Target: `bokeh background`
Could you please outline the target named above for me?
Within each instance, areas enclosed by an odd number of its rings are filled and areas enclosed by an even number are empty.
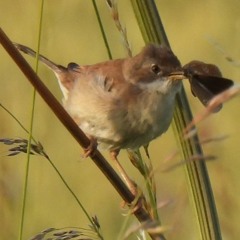
[[[155,0],[173,50],[183,64],[195,59],[215,64],[220,67],[224,76],[235,80],[239,85],[240,73],[240,2],[236,0],[206,0],[200,1],[184,0]],[[102,174],[90,160],[81,158],[82,151],[75,141],[59,122],[39,96],[37,96],[34,123],[34,137],[41,142],[46,151],[91,215],[98,216],[105,239],[116,239],[124,220],[123,211],[120,206],[121,199]],[[215,197],[224,239],[239,239],[240,189],[239,185],[240,177],[240,129],[239,125],[240,113],[240,98],[236,97],[225,105],[220,113],[213,115],[198,126],[200,139],[227,136],[225,140],[212,142],[203,146],[206,154],[216,155],[217,160],[207,163]],[[81,0],[46,0],[44,5],[43,24],[41,43],[41,53],[57,63],[64,65],[72,61],[82,64],[92,64],[108,58],[91,1]],[[26,217],[24,231],[24,239],[28,239],[42,230],[51,227],[61,228],[74,226],[87,227],[88,221],[49,163],[40,156],[32,156],[30,166]],[[191,206],[183,166],[167,173],[160,169],[181,159],[179,155],[170,162],[165,160],[178,148],[171,128],[164,136],[152,142],[149,149],[154,165],[159,203],[167,200],[168,204],[159,210],[163,224],[171,226],[172,230],[167,233],[168,239],[197,239],[198,231],[195,221],[195,214]],[[26,160],[24,154],[6,158],[8,147],[0,144],[0,239],[17,239],[20,223]],[[24,126],[29,127],[32,104],[33,89],[25,78],[4,50],[0,47],[0,102],[20,120]],[[3,29],[13,41],[24,44],[36,50],[37,45],[40,11],[40,1],[22,0],[0,0],[0,22]],[[127,31],[133,53],[137,53],[144,45],[130,2],[126,0],[118,0],[120,18]],[[126,57],[126,53],[119,33],[116,29],[104,0],[98,0],[97,2],[114,58]],[[26,134],[14,120],[0,107],[0,138],[8,137],[13,138],[27,138]],[[55,76],[44,66],[40,65],[39,74],[49,88],[60,101],[62,97]],[[126,154],[123,150],[119,156],[124,166],[135,181],[144,188],[143,180],[136,170],[128,161]],[[194,115],[201,112],[204,107],[190,94],[188,82],[185,86]],[[34,66],[34,59],[24,56]],[[128,226],[137,222],[133,218]]]

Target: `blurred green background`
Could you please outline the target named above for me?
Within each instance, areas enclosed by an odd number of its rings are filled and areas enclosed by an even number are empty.
[[[200,1],[184,0],[156,0],[167,34],[173,50],[183,64],[195,59],[215,64],[220,67],[224,76],[235,80],[239,85],[240,73],[240,0],[206,0]],[[120,206],[121,199],[109,183],[90,160],[81,158],[82,151],[75,141],[59,122],[39,96],[37,96],[34,126],[34,137],[42,143],[46,151],[90,213],[98,216],[105,239],[116,239],[124,220],[123,211]],[[240,100],[239,96],[226,104],[220,113],[213,115],[198,126],[201,139],[224,136],[229,136],[223,141],[214,142],[204,145],[204,153],[217,156],[217,160],[207,163],[215,197],[224,239],[239,239],[240,187],[240,143],[239,138]],[[44,7],[41,53],[57,63],[64,65],[72,61],[82,64],[91,64],[108,59],[107,53],[105,48],[91,1],[81,0],[46,0]],[[27,200],[27,208],[24,232],[24,239],[28,239],[42,230],[51,227],[59,228],[73,226],[87,227],[88,223],[85,217],[48,162],[39,156],[33,156],[30,163],[29,184]],[[178,148],[171,128],[164,136],[152,142],[149,149],[154,165],[159,203],[169,201],[167,205],[160,209],[160,214],[163,224],[173,227],[166,235],[168,239],[197,239],[198,231],[195,221],[195,214],[191,206],[191,201],[188,197],[184,168],[180,167],[170,172],[165,173],[161,171],[163,167],[174,163],[181,159],[179,155],[167,163],[166,158]],[[20,223],[26,159],[25,154],[6,158],[8,147],[0,144],[0,239],[17,239]],[[0,47],[0,102],[20,120],[27,128],[30,124],[33,89],[25,78],[4,50]],[[40,7],[40,1],[22,0],[0,0],[0,22],[3,29],[14,42],[22,43],[36,50],[37,47]],[[121,21],[126,26],[130,44],[135,55],[144,45],[129,0],[119,0],[118,4]],[[114,58],[125,57],[126,53],[119,33],[116,29],[104,0],[98,0],[97,2]],[[28,138],[19,125],[0,107],[0,138],[6,137],[15,138],[19,137]],[[62,97],[55,77],[45,66],[40,65],[39,74],[49,88],[60,101]],[[135,181],[144,188],[143,180],[136,170],[128,161],[126,154],[124,150],[120,154],[121,162]],[[203,106],[190,94],[188,81],[185,86],[194,115],[203,110]],[[34,59],[24,56],[34,66]],[[235,61],[229,62],[225,57],[230,57]],[[133,217],[129,225],[136,223]]]

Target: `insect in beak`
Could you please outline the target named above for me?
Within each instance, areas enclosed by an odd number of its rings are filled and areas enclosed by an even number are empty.
[[[183,70],[181,71],[171,73],[169,76],[172,80],[177,80],[188,79],[190,84],[191,90],[193,95],[199,99],[204,106],[207,106],[209,102],[213,97],[222,92],[233,86],[234,82],[232,80],[224,78],[220,76],[215,76],[203,74],[199,74],[194,72],[195,69],[187,68],[183,68]],[[214,111],[214,112],[218,112],[222,107],[222,105],[219,105]]]

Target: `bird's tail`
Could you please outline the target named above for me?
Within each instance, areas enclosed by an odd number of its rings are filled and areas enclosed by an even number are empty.
[[[39,61],[43,62],[49,69],[53,71],[58,80],[59,85],[62,92],[64,96],[65,101],[68,97],[69,90],[71,89],[75,80],[74,76],[73,76],[72,72],[69,72],[67,68],[61,65],[58,65],[53,62],[47,58],[42,55],[39,54],[38,57]],[[15,47],[20,51],[29,55],[33,57],[36,57],[37,55],[35,51],[28,47],[17,43],[14,43]],[[72,68],[78,66],[77,64],[71,63],[68,65]]]
[[[40,54],[38,56],[39,61],[41,61],[42,62],[52,70],[55,72],[59,72],[57,71],[61,70],[62,66],[56,64],[47,58]],[[37,53],[35,51],[28,47],[21,44],[15,43],[14,42],[15,47],[19,50],[26,54],[31,55],[29,56],[36,57],[37,55]]]

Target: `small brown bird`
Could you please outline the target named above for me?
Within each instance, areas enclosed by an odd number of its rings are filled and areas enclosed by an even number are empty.
[[[137,56],[130,58],[113,60],[91,65],[80,66],[74,63],[70,63],[67,68],[56,64],[41,55],[39,56],[39,60],[46,64],[55,74],[57,78],[64,97],[63,102],[64,107],[73,118],[82,130],[89,136],[94,138],[102,145],[111,151],[118,151],[124,148],[136,149],[147,144],[167,130],[172,118],[175,96],[181,86],[180,81],[170,79],[169,75],[182,69],[179,61],[170,49],[162,46],[148,45]],[[19,44],[15,44],[18,49],[32,56],[36,56],[35,52],[29,48]]]
[[[181,86],[181,80],[185,78],[195,79],[197,73],[193,76],[190,66],[182,68],[178,59],[167,46],[148,44],[140,53],[133,57],[108,61],[92,65],[88,65],[80,66],[75,63],[71,63],[66,67],[61,66],[54,63],[43,56],[39,54],[39,60],[46,64],[55,74],[57,78],[64,97],[63,104],[65,108],[79,126],[91,139],[92,143],[85,153],[90,154],[93,148],[94,142],[96,142],[109,150],[116,161],[120,149],[136,149],[142,146],[147,146],[151,141],[165,132],[168,128],[172,119],[174,107],[175,97]],[[35,57],[36,53],[31,49],[25,46],[18,44],[14,45],[23,52]],[[117,161],[117,163],[123,177],[133,193],[134,186],[128,178]]]

